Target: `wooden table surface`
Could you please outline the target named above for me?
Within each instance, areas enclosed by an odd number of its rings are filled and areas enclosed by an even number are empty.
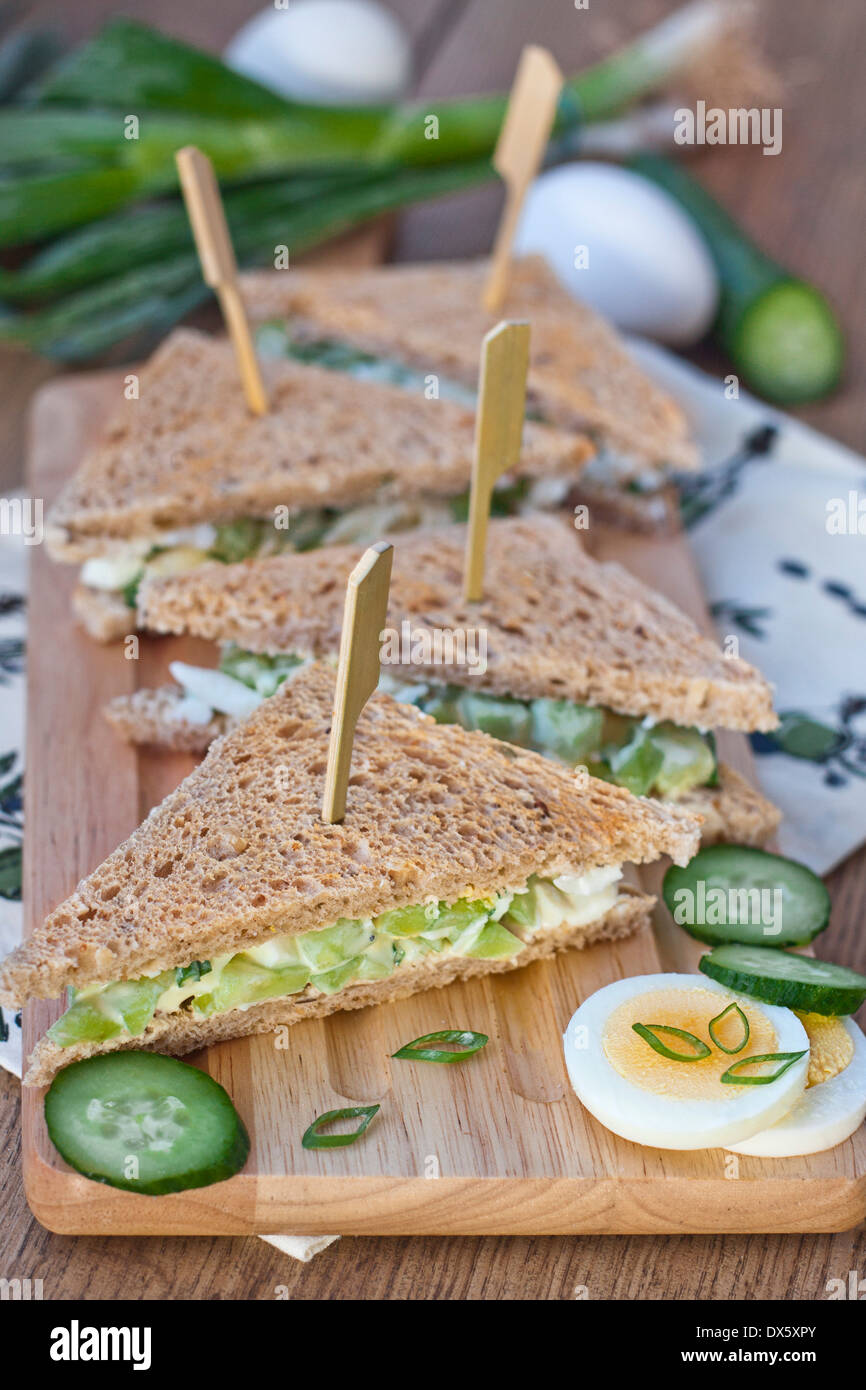
[[[866,1237],[862,1230],[835,1236],[450,1238],[346,1238],[303,1266],[256,1239],[75,1238],[54,1236],[36,1225],[25,1203],[20,1180],[19,1084],[0,1072],[0,1276],[43,1279],[45,1298],[300,1299],[572,1299],[579,1288],[591,1299],[825,1299],[827,1280],[866,1272]],[[866,322],[856,309],[866,295],[866,264],[860,250],[866,205],[866,172],[860,156],[866,109],[861,57],[866,39],[866,17],[858,0],[817,7],[811,0],[763,0],[766,48],[785,80],[783,152],[767,159],[755,149],[715,150],[693,161],[696,172],[770,252],[822,286],[840,307],[850,343],[847,381],[834,399],[802,411],[803,419],[857,449],[862,448],[866,423]],[[386,0],[408,26],[414,39],[419,94],[434,97],[508,86],[521,45],[530,39],[550,46],[567,73],[575,70],[675,7],[669,0],[596,0],[584,11],[563,0]],[[202,46],[218,48],[258,6],[254,0],[125,0],[81,0],[60,12],[55,0],[24,5],[25,18],[61,24],[72,38],[85,37],[110,14],[128,13]],[[498,208],[495,190],[413,210],[400,223],[394,253],[403,260],[476,253],[488,247]],[[0,356],[1,487],[9,487],[20,475],[25,437],[24,412],[29,394],[53,369],[21,355]],[[865,849],[830,877],[835,919],[826,954],[866,970],[862,889]],[[704,349],[695,358],[712,369],[721,363]]]

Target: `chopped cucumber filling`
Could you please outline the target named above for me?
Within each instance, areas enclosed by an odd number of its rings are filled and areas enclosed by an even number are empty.
[[[441,723],[456,723],[469,730],[480,730],[506,742],[533,749],[572,766],[585,762],[592,774],[622,786],[637,795],[656,795],[674,801],[694,788],[718,783],[715,743],[712,733],[664,722],[655,724],[565,700],[537,699],[531,701],[427,683],[400,683],[383,671],[379,686],[404,703],[412,703]],[[272,695],[306,660],[296,655],[254,655],[229,644],[223,650],[219,671],[246,686],[262,698]],[[215,703],[214,708],[225,713],[235,713]],[[214,690],[208,698],[219,699]]]
[[[480,959],[500,959],[518,955],[537,933],[567,924],[578,927],[603,915],[616,901],[621,870],[616,866],[603,866],[578,875],[564,874],[553,880],[532,878],[524,890],[505,890],[488,899],[447,903],[430,902],[387,912],[374,919],[340,920],[331,927],[295,935],[277,935],[246,950],[134,980],[91,986],[71,995],[68,1008],[47,1034],[61,1048],[81,1042],[102,1042],[118,1036],[140,1036],[156,1014],[187,1010],[201,1018],[306,991],[334,994],[356,981],[380,980],[433,954]]]

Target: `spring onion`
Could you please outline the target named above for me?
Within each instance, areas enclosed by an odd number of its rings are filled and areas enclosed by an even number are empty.
[[[730,1066],[720,1077],[721,1083],[743,1085],[761,1085],[770,1084],[782,1076],[789,1068],[806,1055],[807,1049],[796,1052],[761,1054],[742,1059]],[[780,1062],[783,1064],[774,1072],[766,1075],[744,1076],[738,1069],[769,1062]]]
[[[709,1022],[708,1030],[711,1040],[719,1050],[731,1055],[741,1052],[748,1042],[750,1035],[750,1025],[747,1017],[738,1004],[732,1002]],[[738,1015],[743,1027],[743,1033],[741,1041],[734,1047],[729,1047],[720,1041],[717,1035],[716,1028],[732,1011]]]
[[[690,1032],[671,1026],[659,1024],[645,1025],[639,1022],[632,1025],[633,1030],[656,1052],[668,1059],[680,1062],[691,1062],[703,1059],[711,1055],[711,1050],[707,1044]],[[672,1036],[686,1043],[695,1050],[689,1053],[681,1053],[670,1048],[655,1034],[660,1033]]]
[[[832,308],[817,289],[794,276],[755,246],[722,208],[686,171],[661,155],[641,154],[630,161],[633,168],[671,194],[694,220],[714,260],[720,283],[720,303],[714,333],[747,383],[770,400],[783,404],[801,404],[825,396],[837,386],[845,357],[842,333]]]
[[[240,265],[269,264],[279,243],[293,255],[381,213],[495,178],[490,160],[505,109],[505,93],[437,102],[438,139],[427,139],[428,103],[361,109],[313,107],[286,100],[224,66],[218,59],[130,20],[117,19],[53,69],[27,103],[0,110],[0,246],[40,243],[29,260],[0,274],[0,298],[38,311],[2,314],[0,336],[65,361],[85,361],[119,344],[126,358],[141,352],[206,297],[179,198],[173,156],[177,146],[192,142],[208,152],[220,179]],[[561,157],[570,138],[586,136],[641,101],[687,88],[689,76],[726,36],[741,29],[742,12],[724,0],[695,0],[620,50],[566,82],[554,126],[552,152]],[[131,111],[138,117],[134,134],[125,128]]]
[[[302,1146],[306,1149],[317,1149],[343,1147],[353,1144],[365,1131],[380,1108],[378,1104],[331,1110],[315,1118],[303,1135]],[[325,1126],[341,1120],[359,1118],[360,1122],[356,1129],[347,1133],[323,1134],[319,1131]]]
[[[442,1030],[420,1037],[405,1045],[391,1056],[396,1059],[442,1063],[452,1063],[462,1061],[478,1052],[486,1046],[489,1040],[487,1035],[469,1030]],[[448,1043],[448,1047],[432,1047],[432,1043]]]
[[[179,986],[188,981],[198,981],[204,976],[212,972],[212,967],[209,961],[199,961],[195,960],[185,967],[176,967],[175,972],[175,983]]]

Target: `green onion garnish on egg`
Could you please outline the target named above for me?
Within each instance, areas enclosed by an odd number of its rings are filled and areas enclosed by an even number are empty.
[[[478,1052],[489,1042],[488,1035],[468,1030],[441,1030],[420,1037],[405,1045],[391,1056],[396,1059],[442,1063],[452,1063],[462,1061]],[[448,1043],[454,1046],[444,1048],[428,1046],[434,1043]]]
[[[306,1149],[315,1149],[344,1147],[353,1144],[364,1132],[380,1108],[378,1104],[345,1108],[325,1112],[314,1120],[303,1135],[302,1146]],[[347,1133],[322,1134],[321,1129],[325,1126],[340,1120],[360,1118],[360,1123],[356,1129]]]
[[[733,1055],[741,1051],[749,1041],[750,1029],[748,1018],[738,1004],[732,1002],[720,1013],[711,1020],[708,1025],[708,1031],[712,1042],[722,1051],[729,1055]],[[720,1041],[715,1031],[715,1027],[733,1011],[737,1013],[743,1025],[743,1035],[741,1040],[735,1047],[729,1047]]]
[[[711,1050],[707,1044],[690,1032],[669,1025],[633,1023],[632,1029],[658,1053],[668,1059],[680,1062],[691,1062],[704,1059],[711,1054]],[[694,1050],[688,1053],[678,1052],[668,1047],[655,1033],[670,1035],[685,1042]]]
[[[795,1052],[756,1055],[739,1060],[730,1066],[720,1077],[720,1081],[725,1084],[750,1085],[759,1085],[770,1084],[779,1078],[796,1062],[806,1055],[806,1050]],[[775,1072],[765,1075],[746,1076],[740,1074],[739,1069],[750,1065],[777,1061],[783,1063]]]

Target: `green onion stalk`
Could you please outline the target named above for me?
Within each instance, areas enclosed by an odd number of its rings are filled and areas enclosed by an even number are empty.
[[[122,355],[141,352],[205,296],[177,186],[174,151],[195,143],[211,157],[224,192],[228,219],[241,265],[272,263],[275,245],[286,244],[293,255],[373,217],[419,201],[453,193],[496,177],[491,162],[508,94],[363,109],[326,108],[291,102],[226,67],[221,61],[131,20],[118,19],[50,70],[25,103],[0,109],[0,248],[28,247],[30,258],[0,273],[0,336],[62,360],[83,361],[116,348]],[[565,82],[550,147],[554,156],[587,147],[633,108],[676,87],[741,17],[740,7],[729,0],[695,0],[613,55]]]

